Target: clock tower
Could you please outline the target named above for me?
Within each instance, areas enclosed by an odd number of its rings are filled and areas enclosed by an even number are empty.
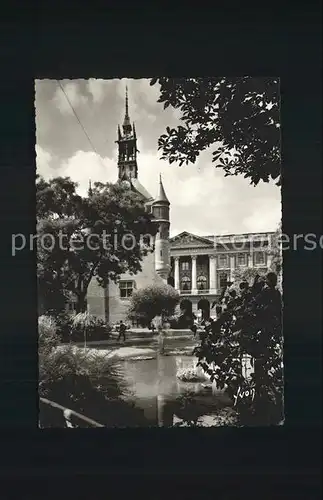
[[[138,153],[136,132],[134,122],[131,126],[128,107],[128,91],[126,87],[125,108],[125,115],[122,127],[122,133],[119,125],[117,131],[118,135],[118,139],[116,142],[118,145],[118,177],[119,181],[125,181],[138,178],[137,153]]]

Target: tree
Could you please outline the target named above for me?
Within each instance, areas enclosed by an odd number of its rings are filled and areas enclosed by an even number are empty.
[[[271,248],[270,248],[268,253],[271,257],[271,270],[276,273],[277,273],[279,281],[281,277],[282,271],[282,263],[283,265],[282,256],[282,247],[281,243],[282,233],[282,224],[280,221],[279,225],[272,238],[271,244]]]
[[[281,228],[281,222],[272,237],[271,236],[270,245],[264,249],[265,252],[271,261],[268,270],[273,272],[277,274],[279,286],[281,285],[282,271],[282,258],[281,237],[282,233]],[[234,281],[233,288],[237,288],[239,286],[239,282],[243,281],[247,281],[251,285],[257,275],[263,276],[267,273],[263,270],[254,268],[245,268],[241,267],[234,270],[234,276],[233,274]]]
[[[161,316],[165,319],[173,315],[180,298],[178,293],[171,285],[153,285],[139,290],[134,293],[131,299],[131,302],[128,313],[129,318],[141,321],[143,323],[150,324],[153,319],[157,316]]]
[[[223,168],[226,176],[233,175],[242,175],[250,180],[250,184],[257,185],[260,180],[267,182],[273,178],[280,186],[280,115],[279,80],[275,78],[256,77],[214,78],[152,78],[150,85],[160,84],[160,97],[157,102],[164,103],[164,108],[171,106],[181,111],[183,124],[174,129],[167,127],[166,132],[159,138],[158,149],[162,151],[162,157],[171,163],[179,162],[180,167],[184,163],[194,163],[201,152],[214,145],[213,158],[216,167]]]
[[[142,245],[140,236],[147,234],[156,235],[157,227],[153,221],[153,217],[145,211],[143,199],[122,184],[109,184],[95,183],[91,198],[81,198],[75,194],[76,184],[69,179],[56,178],[48,182],[38,177],[37,188],[37,198],[38,220],[37,228],[38,260],[37,264],[39,292],[45,302],[45,309],[59,310],[71,294],[77,298],[77,312],[84,311],[88,287],[92,279],[96,278],[99,284],[105,287],[111,279],[116,282],[122,273],[127,272],[134,274],[141,270],[141,260],[152,249]]]
[[[200,346],[195,350],[201,367],[211,376],[211,381],[216,380],[218,388],[226,390],[235,403],[240,416],[240,423],[244,425],[262,425],[279,424],[283,418],[283,375],[282,354],[283,344],[282,333],[281,296],[276,287],[276,275],[268,272],[267,279],[267,287],[261,282],[255,281],[251,287],[229,301],[226,311],[220,316],[219,320],[208,327]],[[242,370],[242,363],[245,356],[249,356],[253,362],[254,370],[249,380],[244,377]],[[250,396],[242,398],[243,394]],[[250,399],[251,394],[255,395]]]
[[[254,280],[257,275],[262,276],[263,276],[267,273],[265,271],[259,270],[255,268],[236,268],[233,275],[234,281],[233,287],[235,288],[239,286],[240,282],[245,281],[250,285],[252,284]]]
[[[36,180],[36,212],[38,220],[46,217],[55,219],[59,217],[63,218],[66,217],[76,216],[77,210],[82,205],[82,198],[76,194],[77,184],[67,177],[56,177],[47,182],[37,173]]]

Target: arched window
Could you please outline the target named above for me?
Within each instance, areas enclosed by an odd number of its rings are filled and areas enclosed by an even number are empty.
[[[263,252],[255,252],[254,257],[254,264],[257,265],[264,265],[265,263],[265,253]]]
[[[246,266],[247,262],[246,257],[248,256],[244,253],[239,253],[237,257],[237,263],[238,267],[245,266]]]
[[[191,288],[191,279],[188,277],[184,276],[181,280],[181,290],[185,291],[189,291]]]
[[[227,268],[228,266],[228,256],[224,254],[223,254],[219,256],[218,261],[219,268]]]
[[[183,271],[188,271],[190,268],[189,261],[182,261],[181,263],[181,267]]]
[[[207,286],[207,279],[204,275],[200,275],[197,279],[197,287],[198,291],[201,291],[206,290]]]

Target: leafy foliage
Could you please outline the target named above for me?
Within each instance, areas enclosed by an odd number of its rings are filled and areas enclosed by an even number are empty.
[[[281,237],[282,233],[281,228],[281,222],[277,229],[271,238],[269,247],[264,248],[265,253],[266,251],[267,256],[271,258],[271,263],[269,269],[270,271],[275,273],[278,277],[278,286],[281,291],[282,271],[282,254]],[[259,269],[253,268],[245,268],[241,267],[234,270],[234,283],[232,288],[238,289],[241,281],[247,281],[251,285],[258,274],[260,276],[265,276],[266,272],[267,271]]]
[[[181,368],[178,370],[176,375],[178,379],[184,382],[203,382],[207,380],[208,380],[204,373],[199,373],[197,367],[193,367],[195,368]]]
[[[105,321],[92,315],[87,312],[77,314],[72,318],[71,331],[71,339],[75,341],[92,340],[101,340],[105,339],[110,331],[109,327],[106,325]]]
[[[129,318],[134,319],[138,319],[149,324],[156,316],[161,316],[166,319],[173,316],[175,308],[178,303],[180,298],[178,293],[171,285],[153,285],[136,291],[132,296],[128,314]]]
[[[76,195],[76,185],[68,178],[57,178],[47,182],[39,176],[36,184],[37,202],[37,248],[38,260],[37,265],[39,296],[44,310],[61,311],[71,294],[77,298],[77,312],[83,312],[85,308],[85,300],[89,284],[94,277],[101,286],[106,286],[110,280],[117,281],[120,275],[125,272],[135,274],[140,271],[142,259],[151,249],[140,244],[140,236],[144,234],[156,235],[157,227],[153,222],[152,214],[146,213],[142,198],[121,184],[109,184],[95,183],[92,197],[82,198]]]
[[[42,352],[48,353],[59,344],[60,338],[57,332],[57,325],[55,319],[52,317],[43,315],[38,318],[38,345]]]
[[[238,391],[255,391],[255,396],[252,402],[245,398],[237,398],[237,407],[241,422],[245,425],[262,425],[277,424],[283,419],[283,366],[282,305],[281,296],[276,286],[277,276],[273,273],[268,273],[265,284],[262,280],[256,279],[251,287],[245,288],[237,297],[232,297],[223,313],[218,320],[207,327],[202,341],[195,351],[198,357],[200,366],[211,376],[211,380],[216,380],[219,389],[226,389],[230,397],[234,398]],[[242,371],[242,357],[245,353],[254,359],[254,371],[249,382],[244,377]]]
[[[140,426],[145,424],[145,420],[141,412],[135,408],[133,404],[125,401],[131,395],[122,379],[122,375],[117,365],[101,356],[93,356],[80,349],[76,349],[71,346],[64,346],[63,350],[59,348],[49,350],[39,347],[39,395],[51,400],[97,421],[107,426]],[[65,427],[65,421],[60,411],[50,408],[41,406],[40,421],[42,427]]]
[[[220,77],[216,78],[154,78],[149,82],[153,85],[159,82],[161,95],[157,102],[164,103],[164,108],[171,106],[181,111],[183,124],[174,129],[166,128],[166,133],[159,138],[158,147],[162,152],[162,158],[167,159],[170,163],[177,162],[181,165],[195,162],[201,152],[214,145],[213,158],[216,167],[223,168],[225,175],[242,175],[250,180],[250,184],[257,185],[260,180],[267,182],[272,178],[280,184],[280,111],[279,82],[278,78],[238,77],[234,78]]]
[[[256,277],[259,276],[263,277],[266,275],[266,271],[254,268],[248,268],[250,267],[246,268],[236,268],[234,271],[233,276],[233,280],[234,280],[233,284],[230,288],[230,290],[235,289],[233,290],[239,291],[240,289],[240,283],[242,282],[246,282],[251,286],[253,283]],[[226,297],[228,297],[228,295],[226,292]]]
[[[57,332],[62,342],[68,342],[72,340],[71,335],[72,326],[74,317],[74,314],[71,314],[64,310],[59,313],[55,315],[55,319],[57,327]]]
[[[278,227],[273,236],[271,243],[271,248],[269,254],[271,257],[271,271],[275,272],[278,276],[278,282],[280,283],[282,279],[282,266],[283,262],[282,253],[282,226],[281,221]]]

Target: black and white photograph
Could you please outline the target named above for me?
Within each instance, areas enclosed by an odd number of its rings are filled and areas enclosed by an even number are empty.
[[[282,318],[283,292],[281,201],[281,148],[280,81],[275,77],[230,77],[220,77],[88,79],[60,80],[35,80],[36,152],[36,200],[37,234],[29,240],[16,234],[13,244],[13,256],[27,246],[37,249],[39,391],[39,428],[231,427],[276,426],[284,424],[284,386]]]

